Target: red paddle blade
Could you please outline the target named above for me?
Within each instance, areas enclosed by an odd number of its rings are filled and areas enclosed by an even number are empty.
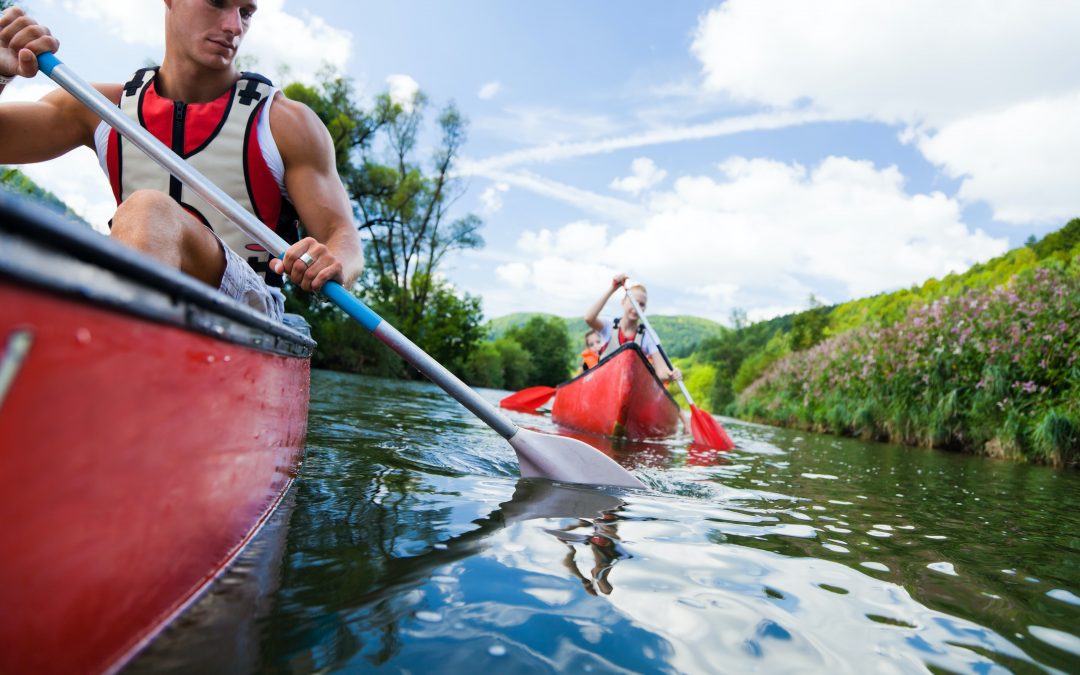
[[[719,423],[711,415],[695,406],[691,406],[691,430],[694,441],[701,446],[717,450],[726,451],[733,449],[735,445],[731,438]]]
[[[536,386],[519,391],[500,400],[499,405],[503,408],[524,412],[533,412],[549,400],[555,393],[556,389],[546,386]]]

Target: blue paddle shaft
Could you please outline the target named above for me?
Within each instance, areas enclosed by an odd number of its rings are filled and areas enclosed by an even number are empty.
[[[48,76],[184,184],[215,208],[266,249],[281,258],[289,245],[208,179],[182,159],[88,83],[68,68],[52,52],[38,55],[39,68]],[[324,285],[322,291],[332,302],[362,325],[414,367],[505,438],[510,439],[518,430],[516,425],[489,403],[339,284],[332,281]]]

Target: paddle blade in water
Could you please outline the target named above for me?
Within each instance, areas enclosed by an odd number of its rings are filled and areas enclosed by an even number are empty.
[[[695,406],[691,406],[691,430],[695,443],[707,448],[725,451],[733,449],[735,445],[731,438],[719,423],[711,415]]]
[[[535,412],[535,410],[546,403],[555,393],[556,389],[546,386],[536,386],[519,391],[500,400],[499,406],[503,408],[523,412]]]
[[[644,484],[608,456],[591,446],[579,440],[520,429],[509,440],[519,459],[521,476],[526,478],[537,477],[568,483],[590,483],[635,488],[645,488]]]

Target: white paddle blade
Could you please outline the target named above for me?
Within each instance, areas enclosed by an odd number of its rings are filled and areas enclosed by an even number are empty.
[[[633,488],[646,488],[644,484],[612,459],[595,448],[579,440],[527,430],[520,428],[509,440],[519,459],[521,476],[544,478],[561,482],[599,484]]]

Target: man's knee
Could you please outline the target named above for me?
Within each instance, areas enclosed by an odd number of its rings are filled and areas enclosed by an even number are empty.
[[[175,215],[180,207],[167,195],[157,190],[139,190],[126,197],[116,210],[112,222],[112,236],[133,244],[147,242],[151,239],[176,238],[179,233],[179,222]]]

